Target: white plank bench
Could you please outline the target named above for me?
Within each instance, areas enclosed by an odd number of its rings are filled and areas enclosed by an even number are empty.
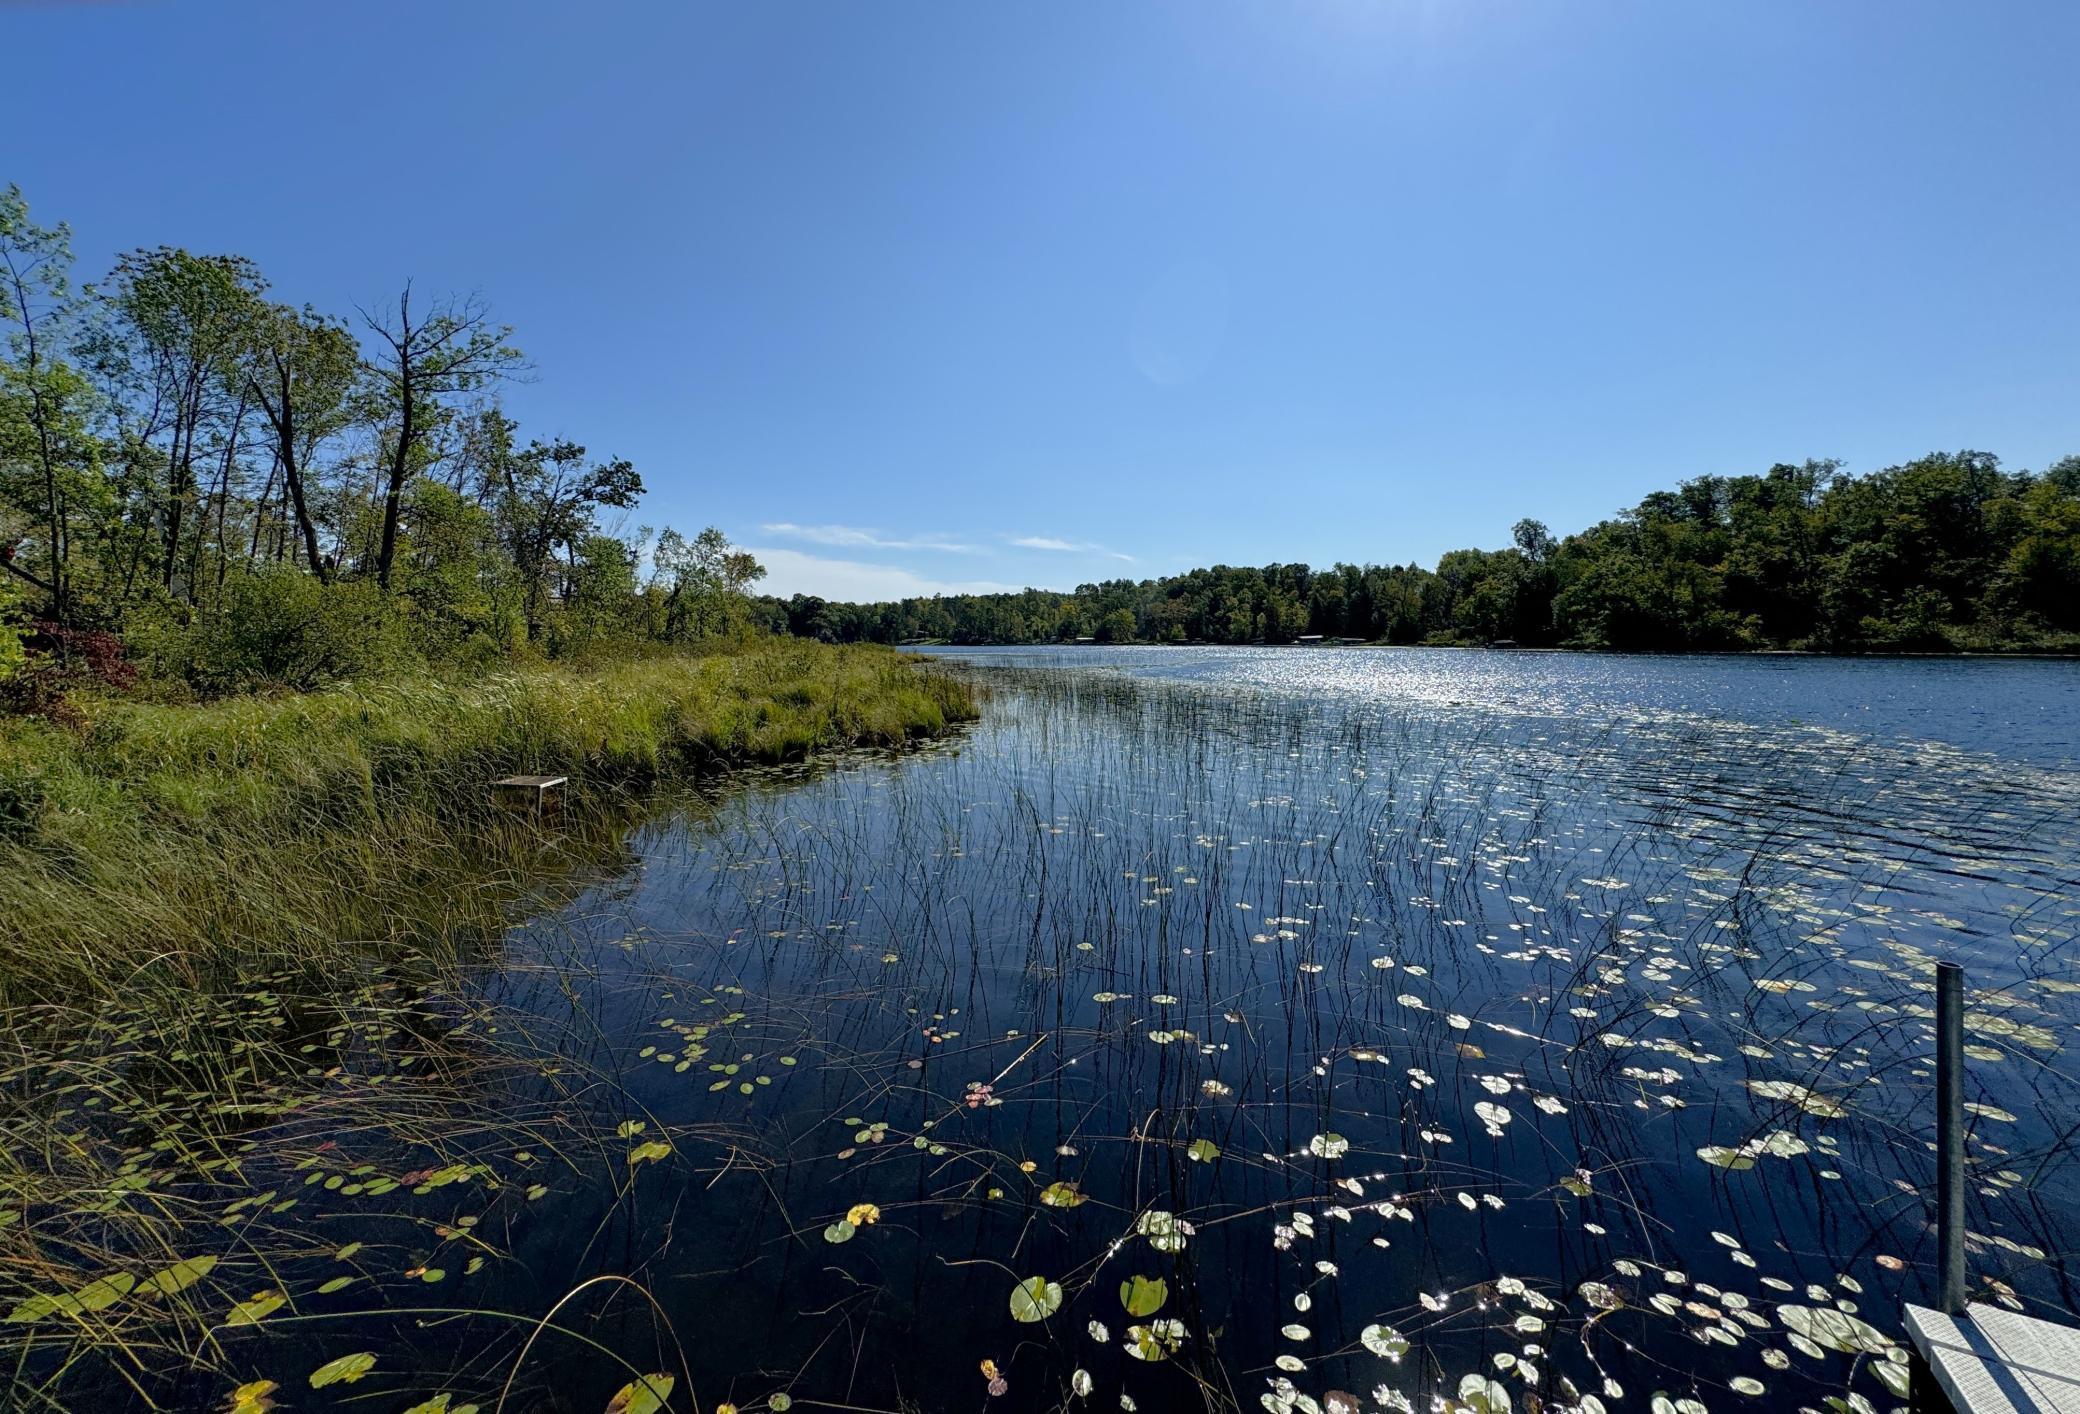
[[[493,782],[494,800],[510,808],[525,809],[538,817],[557,803],[553,792],[568,784],[568,776],[514,775]]]
[[[1908,1304],[1904,1321],[1915,1348],[1957,1414],[2080,1414],[2080,1331],[1985,1304],[1971,1305],[1961,1318]]]

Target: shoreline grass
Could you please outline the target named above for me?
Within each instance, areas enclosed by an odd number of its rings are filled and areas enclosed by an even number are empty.
[[[26,719],[0,727],[0,1005],[177,983],[190,987],[253,969],[318,964],[386,939],[424,947],[496,922],[500,903],[480,896],[507,827],[490,799],[489,781],[510,773],[569,773],[578,812],[653,784],[695,780],[734,766],[791,761],[828,748],[902,744],[976,715],[968,689],[888,649],[772,639],[729,650],[646,658],[587,671],[550,667],[508,671],[468,681],[432,676],[361,683],[301,695],[238,698],[200,707],[90,702],[73,725]]]

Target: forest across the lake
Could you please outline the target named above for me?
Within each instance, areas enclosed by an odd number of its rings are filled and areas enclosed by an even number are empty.
[[[69,228],[38,223],[18,188],[0,204],[0,713],[48,716],[79,692],[186,700],[382,677],[429,667],[472,674],[500,664],[577,660],[768,633],[836,641],[984,643],[1107,642],[1286,643],[1311,638],[1402,644],[1513,644],[1649,651],[2072,652],[2080,649],[2080,455],[2014,472],[1984,451],[1941,453],[1857,476],[1832,459],[1779,464],[1758,475],[1696,477],[1563,539],[1532,518],[1516,521],[1505,548],[1452,550],[1428,570],[1411,563],[1220,565],[1165,577],[861,605],[753,593],[766,570],[715,527],[694,533],[627,525],[645,489],[638,467],[560,436],[524,438],[498,394],[529,362],[482,298],[403,289],[346,317],[278,300],[253,260],[164,246],[127,252],[95,283],[76,280]]]
[[[1637,651],[2072,652],[2080,649],[2080,456],[2065,457],[2040,473],[2004,471],[1993,454],[1961,450],[1853,476],[1834,459],[1781,463],[1758,475],[1696,477],[1563,540],[1535,519],[1518,520],[1506,548],[1453,550],[1429,570],[1414,564],[1213,566],[1170,576],[1083,584],[1070,594],[1037,590],[850,605],[797,595],[784,604],[788,629],[797,634],[846,641],[1024,644],[1089,639],[1099,642],[1288,643],[1315,636],[1397,644],[1519,644]]]

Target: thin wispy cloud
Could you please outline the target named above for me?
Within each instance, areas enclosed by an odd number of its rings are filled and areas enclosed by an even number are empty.
[[[1051,552],[1089,554],[1130,562],[1135,558],[1130,555],[1112,550],[1092,542],[1077,542],[1050,536],[1014,536],[1006,538],[1010,544],[1024,548]]]
[[[927,596],[1015,592],[1027,586],[989,580],[942,580],[923,576],[896,566],[819,556],[783,547],[746,547],[766,568],[769,574],[758,590],[785,598],[798,593],[847,602],[880,602]]]
[[[764,523],[760,528],[770,534],[836,547],[899,550],[925,550],[964,554],[979,553],[979,547],[926,533],[907,535],[890,535],[876,529],[839,525],[803,525],[790,522]]]

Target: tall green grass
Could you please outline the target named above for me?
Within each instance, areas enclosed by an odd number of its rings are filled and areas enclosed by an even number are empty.
[[[647,659],[588,671],[544,667],[465,680],[426,678],[365,683],[296,696],[235,699],[205,706],[88,703],[82,724],[20,721],[0,726],[0,1003],[211,982],[262,967],[321,965],[360,945],[400,938],[423,948],[495,924],[501,896],[490,885],[517,832],[491,801],[490,781],[511,773],[570,774],[572,807],[581,814],[643,786],[740,764],[788,761],[827,747],[899,743],[974,716],[974,701],[962,686],[888,650],[774,639],[740,650]]]

